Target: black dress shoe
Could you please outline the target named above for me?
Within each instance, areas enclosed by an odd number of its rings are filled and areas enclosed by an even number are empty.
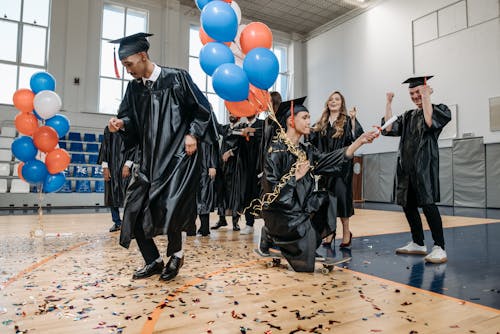
[[[174,256],[171,256],[167,264],[164,268],[160,276],[160,280],[168,281],[176,277],[180,269],[183,265],[184,261],[184,257],[180,258],[173,255]]]
[[[236,222],[237,223],[233,223],[233,231],[240,231],[240,228],[238,223]]]
[[[115,232],[120,230],[121,229],[121,225],[114,224],[109,230],[109,232]]]
[[[216,230],[220,228],[221,227],[229,225],[226,223],[228,222],[222,221],[220,221],[216,223],[216,225],[211,227],[212,230]]]
[[[160,274],[161,273],[164,266],[163,260],[162,262],[153,261],[152,263],[146,265],[142,268],[136,271],[133,275],[133,279],[140,279],[149,277],[156,274]]]

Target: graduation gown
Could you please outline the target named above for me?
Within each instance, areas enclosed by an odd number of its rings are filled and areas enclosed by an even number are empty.
[[[318,184],[320,189],[327,189],[335,194],[338,204],[338,211],[337,213],[339,217],[351,217],[354,213],[352,185],[353,173],[353,161],[351,160],[346,165],[343,175],[334,177],[324,176],[321,177]],[[338,138],[331,138],[336,132],[334,127],[328,122],[325,136],[318,132],[313,132],[309,137],[309,141],[321,152],[326,153],[349,146],[360,136],[365,132],[360,124],[355,118],[355,126],[353,130],[351,118],[348,115],[343,128],[344,132],[342,136]]]
[[[129,82],[117,116],[124,121],[124,131],[120,131],[124,138],[126,148],[138,145],[136,155],[139,168],[134,174],[126,193],[124,216],[119,243],[127,249],[134,234],[135,224],[142,224],[146,239],[172,231],[179,232],[196,218],[196,195],[199,183],[201,155],[198,150],[189,157],[185,151],[185,135],[190,134],[200,140],[215,142],[217,133],[214,123],[214,116],[208,101],[185,70],[162,67],[160,75],[151,89],[146,88],[140,79]]]
[[[117,133],[111,133],[107,126],[104,130],[103,140],[100,147],[98,159],[98,163],[107,162],[110,173],[110,180],[105,182],[104,202],[106,206],[115,207],[122,207],[124,200],[126,188],[131,177],[124,179],[122,176],[122,168],[127,160],[133,160],[133,149],[127,150],[125,153],[122,137]]]
[[[239,152],[239,157],[242,163],[238,165],[241,169],[241,174],[244,180],[245,184],[243,204],[240,210],[242,210],[249,205],[252,200],[260,197],[261,193],[261,184],[258,176],[261,172],[262,168],[260,156],[262,155],[262,141],[264,121],[257,118],[250,126],[250,127],[255,129],[253,136],[243,137],[240,138],[241,148]]]
[[[212,168],[218,169],[219,161],[219,154],[218,143],[210,144],[203,142],[198,146],[202,157],[201,160],[201,173],[199,187],[197,195],[197,212],[199,215],[208,214],[214,210],[217,204],[216,183],[216,179],[209,178],[208,169]]]
[[[417,203],[420,206],[436,203],[440,201],[439,173],[439,157],[438,138],[443,128],[451,119],[451,112],[447,106],[443,104],[433,105],[432,126],[428,127],[425,123],[424,114],[422,109],[418,109],[407,111],[398,117],[392,125],[391,131],[383,131],[382,134],[388,136],[401,136],[397,162],[397,184],[396,193],[397,203],[403,207],[407,205],[408,190],[410,182],[415,192]],[[382,125],[386,122],[382,119]]]
[[[345,155],[345,149],[341,149],[328,153],[320,153],[316,148],[309,144],[300,144],[300,148],[306,152],[309,162],[314,169],[299,180],[292,176],[280,191],[275,201],[263,208],[262,215],[270,236],[275,244],[280,247],[282,253],[295,271],[304,272],[314,272],[315,252],[322,239],[334,230],[336,218],[336,202],[334,196],[328,191],[314,192],[315,183],[313,174],[334,176],[340,174],[345,165],[349,160]],[[274,141],[270,146],[264,168],[263,188],[266,193],[272,192],[283,176],[288,173],[296,160],[296,156],[289,152],[285,144],[280,141]]]

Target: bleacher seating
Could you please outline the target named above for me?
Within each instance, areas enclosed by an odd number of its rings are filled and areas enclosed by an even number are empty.
[[[84,136],[83,141],[88,142],[96,142],[96,135],[93,133],[85,133]]]
[[[81,164],[85,164],[86,163],[85,158],[85,154],[81,153],[72,153],[71,156],[71,163]]]
[[[97,165],[92,167],[92,171],[91,176],[94,178],[103,178],[103,173],[102,166],[97,166]]]
[[[30,191],[30,185],[24,181],[23,181],[20,179],[13,179],[12,178],[11,183],[10,193],[29,193]]]
[[[10,149],[0,149],[0,161],[4,161],[4,162],[8,161],[12,161],[12,154]]]
[[[99,150],[99,145],[96,143],[88,143],[86,146],[86,152],[98,152]]]
[[[59,141],[59,147],[63,149],[66,149],[67,148],[67,144],[66,141]]]
[[[98,138],[99,143],[102,143],[104,138],[103,134],[100,134]]]
[[[95,183],[95,190],[93,190],[97,193],[104,193],[105,189],[105,184],[103,180],[96,180]]]
[[[5,163],[0,163],[0,176],[10,176],[10,163],[7,163],[3,162]]]
[[[7,179],[0,179],[0,193],[6,193],[7,191]]]
[[[77,132],[69,132],[67,138],[69,139],[67,140],[74,141],[82,141],[81,133]]]
[[[91,164],[98,164],[98,155],[96,154],[89,154],[88,159],[88,163]]]
[[[83,143],[81,142],[71,142],[70,145],[70,151],[75,152],[83,152]]]

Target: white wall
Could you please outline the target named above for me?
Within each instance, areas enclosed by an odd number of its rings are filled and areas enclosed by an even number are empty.
[[[360,121],[366,130],[379,122],[384,113],[386,91],[394,91],[396,95],[393,105],[394,114],[398,114],[413,107],[406,88],[400,83],[413,73],[412,21],[431,12],[455,2],[457,0],[386,0],[370,10],[312,39],[307,42],[307,82],[308,102],[314,121],[318,118],[327,97],[332,91],[339,90],[345,95],[348,107],[357,106]],[[485,143],[500,142],[500,132],[489,132],[489,111],[488,98],[500,95],[500,20],[497,18],[415,47],[415,72],[437,76],[428,83],[434,88],[433,103],[458,104],[458,136],[471,131],[477,136],[483,136]],[[399,139],[382,137],[373,144],[362,148],[364,153],[396,151]],[[473,5],[490,3],[498,11],[498,0],[469,0]],[[440,146],[451,146],[451,140],[442,140]]]

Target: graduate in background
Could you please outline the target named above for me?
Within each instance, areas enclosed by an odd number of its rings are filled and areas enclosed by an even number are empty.
[[[425,261],[433,263],[443,263],[447,261],[441,216],[435,203],[440,201],[439,174],[439,159],[438,138],[443,128],[451,119],[451,112],[447,106],[443,104],[433,105],[431,101],[432,88],[426,82],[434,76],[411,77],[402,83],[409,84],[409,92],[411,99],[417,108],[407,111],[400,116],[381,133],[387,136],[401,136],[400,140],[397,167],[397,203],[402,206],[411,229],[412,239],[406,246],[396,249],[396,253],[407,254],[419,254],[426,255]],[[418,207],[422,207],[425,216],[430,228],[434,242],[431,253],[427,255],[427,248],[424,243],[424,234]],[[389,92],[387,96],[387,100],[385,116],[382,120],[382,125],[392,117],[392,101],[395,93]]]
[[[110,207],[113,225],[108,232],[120,231],[122,222],[120,216],[119,208],[123,207],[126,188],[130,179],[131,171],[133,164],[133,160],[134,148],[125,152],[122,137],[117,133],[111,133],[106,125],[99,153],[98,162],[102,167],[105,184],[104,201],[106,206]]]
[[[281,103],[276,114],[277,119],[285,131],[278,135],[278,139],[271,143],[265,162],[263,180],[264,195],[261,201],[262,214],[268,236],[279,249],[295,271],[302,272],[313,272],[317,248],[321,243],[322,239],[334,231],[336,216],[336,200],[329,191],[314,192],[314,175],[338,175],[352,158],[355,151],[364,144],[372,142],[377,136],[377,132],[373,131],[365,133],[353,142],[350,146],[327,153],[320,153],[313,145],[301,143],[301,138],[310,133],[310,116],[308,110],[303,104],[305,97]]]
[[[157,274],[161,274],[159,279],[169,281],[177,275],[184,262],[182,231],[196,218],[196,194],[199,183],[201,155],[197,151],[199,141],[207,141],[214,144],[217,140],[213,113],[206,97],[193,82],[187,71],[173,68],[161,67],[150,60],[148,53],[149,43],[146,38],[152,34],[138,33],[111,42],[120,44],[118,52],[122,64],[134,79],[130,81],[120,106],[117,118],[111,118],[108,125],[111,132],[118,131],[123,136],[126,148],[137,146],[136,160],[139,165],[127,190],[123,222],[120,237],[120,244],[128,249],[131,239],[135,238],[145,262],[145,266],[133,274],[134,279],[144,278]],[[166,267],[152,237],[166,234],[168,239],[166,256],[170,257]]]
[[[209,144],[202,141],[199,146],[200,154],[202,155],[201,168],[201,174],[199,188],[197,194],[197,211],[200,221],[200,229],[196,232],[202,236],[207,236],[210,234],[209,221],[209,215],[215,208],[217,204],[216,181],[217,170],[219,167],[219,159],[220,155],[219,151],[218,142],[214,144]]]

